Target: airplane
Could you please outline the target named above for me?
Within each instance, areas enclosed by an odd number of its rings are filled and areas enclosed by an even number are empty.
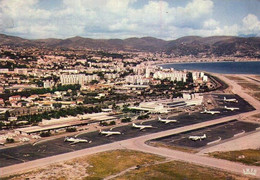
[[[142,130],[146,128],[153,128],[153,126],[151,125],[143,125],[139,124],[141,125],[137,125],[134,123],[133,122],[132,127],[136,128],[140,128],[138,129]]]
[[[235,110],[239,110],[239,108],[237,107],[229,107],[225,106],[224,108],[228,110],[234,111]]]
[[[64,142],[73,142],[69,144],[84,143],[82,142],[86,143],[89,141],[85,139],[76,138],[72,137],[65,137]]]
[[[201,113],[212,114],[212,115],[216,114],[220,114],[220,111],[209,111],[205,109],[204,111],[200,112]]]
[[[189,136],[189,139],[195,141],[200,140],[200,141],[206,138],[206,134],[202,135],[204,136]]]
[[[176,120],[162,119],[159,115],[158,120],[158,121],[163,122],[166,124],[173,122],[177,122],[177,120]]]
[[[121,135],[121,132],[117,131],[112,131],[112,127],[110,130],[111,131],[103,131],[100,129],[99,133],[102,135],[108,136],[115,135]]]
[[[4,143],[0,143],[0,145],[4,146],[6,144]]]
[[[238,103],[238,100],[234,98],[229,99],[228,100],[225,96],[223,100],[226,102],[233,102]]]

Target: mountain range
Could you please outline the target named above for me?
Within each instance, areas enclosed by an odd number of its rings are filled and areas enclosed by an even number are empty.
[[[112,50],[138,51],[153,52],[164,52],[176,56],[184,56],[191,55],[199,57],[202,56],[224,56],[226,55],[242,57],[244,56],[260,58],[260,37],[247,37],[225,36],[215,36],[207,37],[191,36],[187,36],[174,40],[170,40],[168,41],[151,37],[136,38],[118,39],[97,39],[85,38],[77,36],[75,37],[64,39],[56,39],[54,38],[33,40],[25,39],[19,37],[0,34],[0,46],[23,47],[27,47],[50,48],[55,49],[55,48],[78,49]]]

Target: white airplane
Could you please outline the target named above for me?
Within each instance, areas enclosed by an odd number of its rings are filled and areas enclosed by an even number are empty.
[[[4,143],[0,143],[0,145],[4,146],[6,144]]]
[[[99,133],[102,135],[108,136],[115,135],[121,135],[121,132],[117,131],[112,131],[112,127],[110,130],[111,131],[103,131],[100,129]]]
[[[224,101],[227,102],[233,102],[238,103],[238,100],[234,98],[228,99],[225,97],[224,96]]]
[[[65,137],[64,142],[73,142],[71,144],[82,143],[86,143],[89,141],[85,139],[76,138],[72,137]]]
[[[162,122],[166,124],[174,122],[177,122],[177,120],[176,120],[162,119],[159,115],[158,120],[158,121]]]
[[[195,141],[200,140],[200,141],[206,138],[206,134],[202,135],[204,136],[189,136],[189,139]]]
[[[153,128],[153,126],[151,125],[143,125],[139,124],[141,125],[137,125],[134,123],[133,122],[132,127],[136,128],[140,128],[138,129],[142,130],[146,128]]]
[[[225,106],[224,108],[231,111],[238,110],[240,109],[237,107],[229,107]]]
[[[210,114],[214,115],[215,114],[220,114],[220,111],[209,111],[205,109],[204,111],[200,112],[201,113]]]

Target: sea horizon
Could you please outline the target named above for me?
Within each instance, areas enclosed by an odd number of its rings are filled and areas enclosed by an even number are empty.
[[[251,74],[260,75],[260,61],[238,61],[240,62],[234,61],[223,61],[219,62],[178,62],[174,63],[158,64],[158,66],[165,68],[163,69],[168,69],[173,68],[177,70],[191,70],[204,71],[212,73],[231,74]],[[211,65],[215,64],[214,65],[214,66]]]

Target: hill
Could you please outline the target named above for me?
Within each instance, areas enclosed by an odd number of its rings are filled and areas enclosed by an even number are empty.
[[[246,37],[224,36],[198,37],[200,36],[188,36],[184,37],[174,40],[167,41],[151,37],[136,38],[118,39],[97,39],[85,38],[77,36],[75,37],[64,39],[57,39],[53,38],[47,39],[30,40],[17,37],[0,34],[0,46],[6,45],[16,47],[34,47],[57,48],[80,49],[112,50],[142,51],[151,52],[165,52],[172,55],[177,56],[182,56],[191,55],[200,57],[201,56],[224,56],[228,55],[241,57],[245,56],[254,57],[260,58],[260,37]]]

